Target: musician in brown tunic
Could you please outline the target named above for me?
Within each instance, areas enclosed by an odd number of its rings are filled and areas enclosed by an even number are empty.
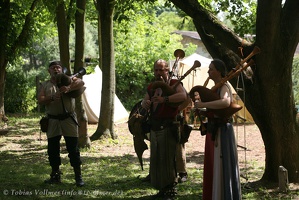
[[[178,113],[178,105],[176,106],[171,104],[185,101],[187,99],[187,95],[182,85],[180,83],[175,89],[176,93],[168,96],[161,88],[155,88],[154,90],[152,82],[147,88],[147,92],[142,102],[142,107],[150,111],[150,122],[151,126],[150,139],[150,179],[153,187],[159,190],[158,196],[165,197],[165,199],[173,199],[176,193],[175,187],[177,183],[177,176],[175,159],[176,153],[176,146],[178,142],[179,132],[179,125],[176,121],[176,117]],[[169,80],[169,66],[165,60],[159,59],[154,64],[154,72],[155,80],[173,87],[177,80]]]
[[[46,132],[47,133],[48,147],[48,157],[52,170],[50,175],[50,179],[46,180],[45,183],[53,184],[54,183],[61,183],[61,174],[59,167],[61,165],[60,150],[60,141],[62,136],[64,137],[71,165],[74,169],[76,184],[78,186],[83,186],[84,184],[81,175],[81,160],[78,145],[78,131],[77,120],[75,110],[75,99],[68,96],[68,92],[74,91],[83,87],[84,83],[80,78],[72,78],[70,85],[58,87],[57,85],[56,76],[63,73],[61,65],[59,61],[52,61],[49,66],[48,71],[50,75],[50,80],[41,83],[38,96],[38,104],[45,105],[46,113],[49,119],[49,126]]]

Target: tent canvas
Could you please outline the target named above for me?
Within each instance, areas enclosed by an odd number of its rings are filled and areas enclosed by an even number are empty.
[[[211,64],[212,59],[207,58],[200,55],[196,53],[195,53],[191,55],[178,62],[178,75],[181,76],[193,66],[195,60],[197,60],[201,62],[201,67],[197,68],[191,72],[188,76],[183,79],[182,82],[186,90],[190,92],[191,88],[197,85],[204,85],[204,83],[208,77],[208,73],[210,62]],[[241,110],[236,113],[236,116],[246,119],[246,123],[247,122],[253,123],[254,121],[251,115],[245,107],[243,102],[237,94],[237,93],[230,83],[229,82],[230,87],[231,87],[234,98],[234,102],[244,107]],[[207,88],[211,88],[214,84],[213,80],[208,82]]]
[[[190,91],[193,86],[199,85],[203,85],[206,80],[208,76],[208,72],[209,66],[211,59],[202,56],[196,53],[193,54],[185,58],[181,61],[180,61],[178,65],[179,67],[178,72],[179,76],[180,76],[186,73],[193,65],[195,60],[196,60],[200,61],[201,65],[201,67],[197,68],[190,73],[182,82],[184,86],[187,91]],[[211,80],[207,86],[207,88],[211,88],[214,84]]]
[[[102,74],[101,70],[97,65],[95,68],[95,73],[83,76],[83,80],[85,84],[86,89],[82,95],[83,105],[87,115],[88,121],[90,123],[98,123],[100,111],[101,102],[102,80]],[[120,123],[125,122],[128,120],[129,114],[115,93],[114,100],[114,123]]]

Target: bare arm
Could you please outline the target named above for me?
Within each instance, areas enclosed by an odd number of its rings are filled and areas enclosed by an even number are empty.
[[[170,96],[169,97],[169,102],[171,102],[175,103],[185,101],[187,98],[187,94],[184,88],[181,84],[179,84],[176,89],[176,93]]]

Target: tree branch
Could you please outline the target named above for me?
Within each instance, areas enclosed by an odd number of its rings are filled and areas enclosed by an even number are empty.
[[[252,45],[252,44],[246,41],[227,28],[227,27],[214,16],[210,14],[207,10],[200,5],[197,0],[171,0],[172,3],[179,7],[188,15],[192,18],[193,18],[194,24],[198,24],[196,29],[199,29],[199,26],[204,27],[205,32],[214,37],[215,41],[216,40],[229,49],[239,49],[237,48],[243,45],[244,46],[248,46]],[[188,3],[185,2],[187,1]]]
[[[35,10],[37,3],[41,0],[34,0],[31,5],[30,10],[26,16],[24,25],[20,34],[15,41],[12,46],[10,50],[8,55],[15,55],[18,49],[26,44],[30,36],[30,24],[32,23],[33,19],[33,14]]]

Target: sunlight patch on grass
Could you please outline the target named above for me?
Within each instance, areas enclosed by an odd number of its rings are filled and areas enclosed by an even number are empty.
[[[119,137],[115,140],[107,138],[99,140],[93,141],[90,148],[81,149],[82,163],[82,177],[86,184],[82,189],[75,186],[74,174],[73,169],[70,164],[64,140],[61,141],[61,156],[62,162],[61,169],[63,173],[61,177],[62,183],[57,185],[44,184],[44,180],[50,177],[51,168],[48,163],[46,134],[42,133],[42,140],[38,141],[39,135],[39,127],[38,122],[40,118],[27,116],[15,117],[10,118],[9,125],[10,132],[5,136],[0,136],[0,157],[1,161],[0,170],[0,180],[1,184],[0,199],[8,199],[12,200],[23,199],[57,199],[61,200],[78,199],[101,199],[105,200],[112,199],[149,199],[158,192],[149,183],[140,181],[149,174],[149,162],[148,151],[146,151],[148,157],[144,156],[144,169],[142,171],[133,146],[133,138],[129,133],[124,134],[124,130],[118,130]],[[194,165],[202,162],[203,156],[202,152],[194,151],[194,155],[187,155],[188,182],[177,184],[178,193],[177,200],[197,200],[202,198],[203,167],[194,167]],[[251,185],[242,179],[242,199],[297,199],[299,195],[299,190],[292,190],[287,193],[280,193],[276,185],[267,187],[259,185],[250,187]],[[256,161],[248,161],[246,169],[242,167],[242,171],[246,170],[248,174],[249,182],[260,179],[263,174],[264,166]],[[4,190],[9,193],[4,196]],[[93,126],[94,130],[97,126]]]

